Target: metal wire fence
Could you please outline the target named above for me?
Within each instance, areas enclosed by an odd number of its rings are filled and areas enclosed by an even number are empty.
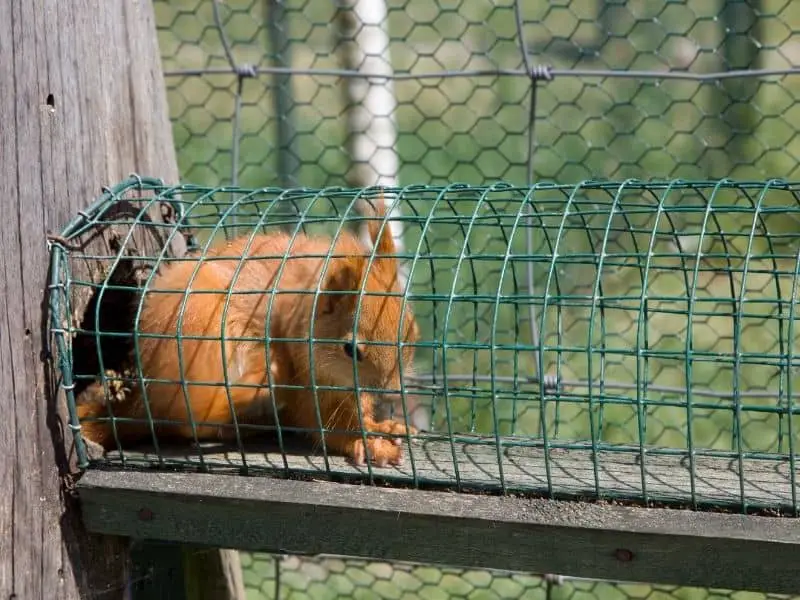
[[[230,183],[254,188],[269,185],[317,187],[395,182],[402,184],[484,183],[500,179],[521,185],[546,179],[564,182],[601,178],[798,178],[800,112],[795,101],[800,87],[800,12],[792,2],[568,0],[564,2],[465,0],[391,0],[386,2],[386,47],[354,61],[349,45],[366,25],[351,22],[357,3],[316,0],[154,0],[180,169],[183,179],[212,186]],[[732,592],[576,581],[557,586],[540,578],[299,558],[281,560],[254,554],[244,559],[249,593],[252,597],[498,598],[559,597],[701,598],[744,595]],[[394,134],[376,137],[364,156],[353,151],[353,100],[390,88]],[[385,124],[386,114],[361,114],[367,125]],[[707,436],[722,435],[724,430],[709,422],[701,424]],[[395,153],[395,163],[372,160],[387,148]],[[628,417],[618,415],[610,427],[624,429]],[[664,421],[665,436],[684,425]],[[364,90],[352,89],[355,81],[370,83]],[[708,328],[713,335],[717,322],[710,318]],[[786,228],[798,229],[789,218]]]
[[[254,188],[269,183],[318,187],[345,183],[351,170],[346,117],[349,97],[342,89],[349,80],[367,78],[375,86],[392,86],[397,105],[394,114],[399,181],[410,183],[480,183],[501,178],[518,184],[549,177],[564,181],[603,177],[759,178],[797,175],[797,142],[793,111],[800,51],[794,6],[745,2],[607,2],[600,0],[561,3],[470,0],[450,2],[393,0],[387,3],[387,47],[352,70],[342,69],[343,44],[337,4],[318,0],[273,2],[189,0],[171,2],[155,1],[181,173],[192,182],[213,185],[228,182]]]
[[[425,566],[361,561],[350,559],[318,558],[260,555],[242,555],[248,600],[282,598],[297,600],[309,600],[341,598],[410,600],[417,597],[426,600],[590,600],[596,598],[607,600],[775,600],[792,598],[788,596],[719,589],[709,589],[608,581],[601,581],[550,575],[546,576],[484,570],[439,569]]]

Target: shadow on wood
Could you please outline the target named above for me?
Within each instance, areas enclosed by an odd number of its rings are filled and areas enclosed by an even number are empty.
[[[371,479],[405,487],[421,486],[459,491],[506,492],[576,499],[606,499],[638,504],[650,502],[736,511],[758,510],[794,514],[796,499],[800,492],[788,461],[743,458],[741,473],[738,458],[696,456],[693,471],[685,457],[649,451],[642,466],[639,454],[585,449],[543,449],[524,439],[515,446],[513,438],[505,438],[500,461],[496,447],[485,437],[458,435],[451,441],[440,435],[421,435],[411,441],[403,465],[372,469]],[[326,458],[319,450],[313,451],[307,437],[284,433],[284,453],[274,440],[243,440],[244,453],[234,445],[207,443],[197,447],[161,445],[157,454],[152,446],[141,446],[120,452],[110,452],[94,464],[117,467],[128,466],[199,469],[214,473],[239,473],[321,477],[347,481],[370,481],[370,473],[366,466],[356,466],[342,456],[330,455]]]

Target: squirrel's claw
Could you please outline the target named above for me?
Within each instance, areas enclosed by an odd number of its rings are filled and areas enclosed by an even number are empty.
[[[417,431],[412,427],[408,428],[403,424],[395,421],[385,420],[374,424],[368,431],[366,449],[362,439],[358,439],[352,444],[351,457],[354,463],[359,466],[364,466],[368,459],[374,466],[382,468],[391,465],[399,466],[403,464],[403,438],[407,433],[413,435]],[[368,435],[373,432],[384,433],[399,437],[380,437]]]

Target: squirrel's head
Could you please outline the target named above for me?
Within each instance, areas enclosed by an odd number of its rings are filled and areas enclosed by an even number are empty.
[[[388,222],[373,218],[369,221],[369,233],[373,248],[366,248],[353,235],[342,236],[336,246],[337,257],[330,259],[321,288],[327,292],[318,297],[314,334],[315,338],[335,339],[335,343],[315,343],[316,380],[318,384],[353,387],[356,363],[359,387],[382,388],[386,397],[399,392],[401,372],[405,376],[411,373],[414,354],[414,345],[419,337],[417,325],[409,301],[405,299],[406,285],[401,281],[394,242]],[[385,217],[386,211],[381,194],[379,209],[369,216]]]

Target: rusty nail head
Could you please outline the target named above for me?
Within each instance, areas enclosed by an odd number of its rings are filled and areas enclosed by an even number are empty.
[[[614,554],[617,560],[624,562],[630,562],[633,558],[633,554],[630,550],[626,549],[617,549]]]
[[[145,521],[149,521],[153,519],[153,511],[148,508],[143,508],[139,510],[138,515],[139,519]]]

